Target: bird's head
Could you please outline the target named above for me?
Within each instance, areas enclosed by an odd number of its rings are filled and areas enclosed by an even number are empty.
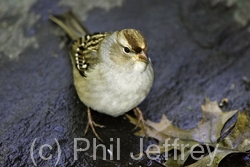
[[[140,31],[133,29],[124,29],[116,32],[115,41],[111,46],[110,54],[111,53],[112,53],[110,59],[115,63],[119,65],[122,65],[126,67],[131,66],[135,69],[141,70],[145,70],[146,67],[149,61],[149,60],[146,54],[147,50],[147,43]]]

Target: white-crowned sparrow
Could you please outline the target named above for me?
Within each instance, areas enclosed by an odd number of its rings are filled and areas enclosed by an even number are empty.
[[[56,23],[65,30],[72,40],[74,40],[72,45],[70,48],[70,53],[73,66],[73,70],[74,84],[80,100],[88,107],[88,124],[85,131],[86,134],[89,125],[92,129],[92,130],[98,139],[101,139],[96,132],[94,126],[104,127],[103,126],[95,123],[92,119],[90,109],[91,108],[97,111],[114,117],[122,115],[132,109],[139,114],[139,121],[143,121],[142,113],[137,106],[139,104],[143,101],[149,92],[153,82],[154,75],[151,60],[146,56],[147,47],[147,43],[140,31],[133,29],[125,29],[111,33],[107,32],[103,33],[96,33],[89,36],[87,29],[83,27],[80,21],[73,12],[69,11],[62,15],[56,16],[50,16],[50,19]]]

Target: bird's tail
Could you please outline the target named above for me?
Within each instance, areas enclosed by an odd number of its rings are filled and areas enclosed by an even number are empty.
[[[49,18],[63,29],[72,40],[75,40],[88,34],[89,34],[89,32],[86,27],[84,27],[78,16],[73,12],[72,11],[68,11],[60,15],[50,15],[50,17]]]

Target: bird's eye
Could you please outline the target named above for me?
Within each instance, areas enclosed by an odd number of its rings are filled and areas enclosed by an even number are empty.
[[[131,50],[127,47],[124,47],[124,52],[129,53],[130,51]]]

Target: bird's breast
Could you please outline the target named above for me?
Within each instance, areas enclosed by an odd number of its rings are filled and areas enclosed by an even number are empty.
[[[87,76],[85,80],[83,80],[81,84],[75,84],[79,97],[84,104],[89,107],[102,113],[113,116],[118,116],[123,114],[137,106],[147,95],[152,85],[153,77],[152,68],[148,68],[145,72],[141,73],[136,72],[136,73],[109,72],[97,67],[92,73]]]

